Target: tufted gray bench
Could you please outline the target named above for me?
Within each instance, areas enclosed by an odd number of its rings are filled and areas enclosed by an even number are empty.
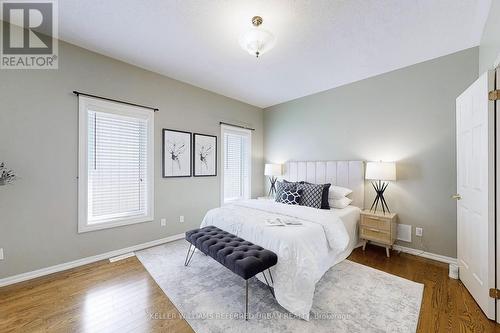
[[[221,264],[239,276],[246,280],[246,290],[245,319],[248,320],[248,279],[262,272],[267,285],[274,297],[274,292],[267,279],[265,272],[267,269],[272,283],[274,283],[271,273],[269,269],[277,263],[277,255],[273,252],[265,249],[261,247],[220,229],[214,226],[208,226],[203,228],[191,230],[186,232],[186,239],[190,244],[185,261],[185,266],[188,266],[196,249],[218,261]]]

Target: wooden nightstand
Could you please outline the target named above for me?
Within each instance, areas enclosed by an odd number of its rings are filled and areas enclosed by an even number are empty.
[[[360,239],[364,240],[363,247],[363,252],[368,241],[372,241],[381,244],[385,245],[387,258],[390,256],[389,250],[393,245],[396,237],[397,223],[397,214],[393,213],[388,213],[384,214],[381,212],[371,212],[367,210],[361,211],[360,232]]]

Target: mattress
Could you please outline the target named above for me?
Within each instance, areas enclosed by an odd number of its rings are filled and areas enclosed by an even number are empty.
[[[343,222],[346,229],[349,235],[350,240],[347,249],[341,253],[331,257],[331,261],[330,265],[332,266],[347,258],[350,255],[354,248],[358,247],[360,244],[358,234],[358,224],[360,219],[360,215],[361,209],[355,206],[350,205],[345,208],[341,209],[337,209],[333,208],[331,210],[335,212]]]

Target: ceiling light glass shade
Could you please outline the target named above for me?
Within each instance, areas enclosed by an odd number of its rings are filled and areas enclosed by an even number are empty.
[[[258,57],[273,48],[276,40],[272,33],[266,30],[259,28],[252,28],[252,29],[242,34],[239,39],[240,46],[246,51],[250,54]]]

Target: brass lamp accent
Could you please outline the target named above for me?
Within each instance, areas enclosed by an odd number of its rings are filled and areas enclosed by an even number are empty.
[[[252,24],[257,27],[261,25],[263,22],[263,21],[262,17],[258,16],[254,16],[252,19]]]

